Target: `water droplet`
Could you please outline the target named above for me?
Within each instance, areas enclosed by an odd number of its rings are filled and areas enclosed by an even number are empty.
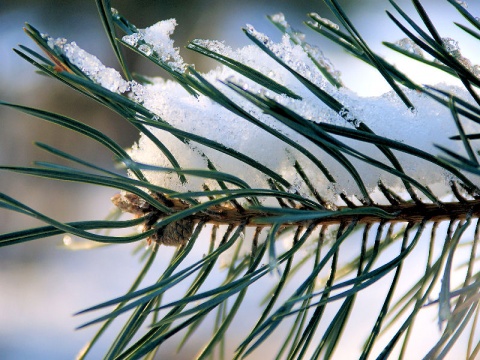
[[[146,44],[143,44],[138,47],[138,50],[145,54],[145,55],[150,56],[153,54],[153,50],[150,46]]]
[[[63,238],[63,244],[66,246],[71,246],[73,243],[73,238],[69,235],[65,235]]]

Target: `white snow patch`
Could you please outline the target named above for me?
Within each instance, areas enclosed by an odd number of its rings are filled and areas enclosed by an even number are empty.
[[[359,189],[353,178],[339,162],[304,137],[263,112],[223,84],[231,81],[256,94],[273,99],[312,122],[338,125],[353,128],[352,122],[346,121],[345,116],[368,125],[376,134],[413,146],[433,155],[440,153],[434,144],[440,144],[460,154],[465,154],[461,141],[453,141],[448,138],[458,132],[449,109],[421,93],[407,89],[402,89],[415,107],[416,111],[409,110],[393,91],[377,97],[362,97],[345,88],[338,89],[328,82],[301,45],[293,43],[287,34],[280,43],[275,43],[248,24],[246,32],[254,37],[290,67],[344,105],[340,114],[331,110],[286,69],[256,46],[252,45],[235,50],[218,41],[195,39],[195,43],[254,68],[300,96],[301,100],[274,93],[225,66],[220,66],[202,76],[255,119],[299,144],[321,161],[337,181],[333,185],[313,162],[299,151],[265,130],[201,95],[197,98],[188,93],[179,83],[154,77],[151,84],[144,85],[134,82],[126,83],[115,70],[104,67],[98,59],[78,48],[75,44],[57,40],[53,42],[64,50],[69,59],[95,81],[110,90],[120,92],[130,89],[130,97],[144,106],[172,127],[209,139],[250,157],[283,177],[302,193],[309,193],[293,166],[295,161],[299,162],[311,181],[326,199],[333,200],[340,190],[350,195],[360,195]],[[192,141],[185,143],[165,130],[149,127],[150,131],[170,150],[183,168],[206,168],[207,157],[217,169],[240,177],[253,188],[267,188],[267,176],[250,166],[223,153]],[[184,69],[184,64],[170,37],[176,25],[175,19],[169,19],[123,39],[133,46],[148,45],[157,55],[176,69]],[[425,185],[437,188],[437,197],[449,192],[450,176],[438,166],[394,150],[406,173]],[[393,190],[402,191],[403,185],[399,178],[355,158],[347,156],[361,176],[369,192],[374,192],[380,179]],[[142,134],[131,150],[132,159],[139,162],[164,167],[173,167],[168,159],[148,137]],[[180,184],[177,174],[149,171],[146,177],[154,184],[177,190],[200,190],[205,180],[188,177],[188,184]],[[383,154],[373,145],[365,142],[353,141],[341,136],[335,137],[355,149],[385,164],[389,164]],[[464,99],[470,99],[469,94],[461,88],[445,85],[436,85]],[[461,120],[467,133],[479,132],[479,125]],[[211,180],[208,187],[218,188]]]
[[[122,93],[129,90],[129,83],[123,79],[120,73],[114,69],[105,66],[98,58],[79,47],[75,42],[67,43],[67,40],[63,38],[54,39],[45,35],[48,45],[53,49],[61,49],[70,62],[81,70],[86,75],[96,83],[113,92]]]
[[[136,47],[148,56],[154,55],[157,56],[160,61],[169,65],[173,69],[182,73],[185,71],[186,66],[182,58],[179,53],[179,49],[173,46],[174,42],[170,37],[172,35],[177,24],[175,19],[171,19],[167,20],[161,21],[145,29],[141,29],[136,33],[130,35],[124,36],[122,40],[132,46]]]

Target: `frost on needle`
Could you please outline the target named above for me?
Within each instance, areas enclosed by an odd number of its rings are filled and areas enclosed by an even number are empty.
[[[139,29],[138,32],[123,37],[123,41],[130,45],[138,48],[142,52],[148,56],[154,55],[162,62],[167,64],[174,70],[182,73],[185,72],[185,64],[179,52],[178,48],[173,47],[173,40],[169,37],[172,35],[177,24],[175,19],[168,19],[170,20],[161,21],[145,29]]]
[[[63,53],[69,60],[71,64],[76,66],[81,72],[88,76],[91,80],[109,90],[118,93],[123,93],[129,90],[129,85],[115,69],[104,66],[100,60],[95,56],[87,52],[81,48],[74,42],[68,43],[65,38],[59,38],[55,39],[46,35],[44,35],[47,41],[48,46],[53,49],[61,50]]]

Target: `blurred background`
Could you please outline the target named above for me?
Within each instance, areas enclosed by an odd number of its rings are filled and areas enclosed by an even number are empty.
[[[135,245],[106,247],[98,250],[73,252],[62,248],[62,237],[56,237],[0,249],[0,359],[71,359],[93,334],[96,328],[73,331],[88,318],[72,316],[78,310],[124,293],[141,268],[137,257],[130,256]],[[130,147],[139,135],[125,121],[55,81],[35,73],[35,69],[11,50],[21,44],[37,49],[21,29],[25,21],[53,37],[65,37],[99,58],[108,66],[117,66],[98,17],[94,1],[77,0],[53,1],[0,0],[0,100],[53,111],[82,121],[106,133],[124,147]],[[113,6],[139,28],[147,27],[158,21],[175,17],[179,24],[174,35],[175,42],[186,62],[195,64],[199,71],[211,69],[215,64],[184,48],[190,39],[199,38],[223,40],[233,48],[249,44],[241,29],[248,22],[277,41],[282,36],[264,16],[282,11],[291,25],[307,34],[307,41],[320,46],[324,53],[342,73],[342,79],[346,86],[365,96],[376,96],[388,90],[388,86],[376,72],[345,54],[337,47],[309,30],[302,23],[312,11],[335,21],[321,1],[299,0],[245,0],[239,1],[217,0],[111,1]],[[0,164],[26,166],[37,160],[58,161],[34,146],[35,141],[46,143],[110,169],[114,169],[110,154],[83,136],[0,106]],[[110,198],[115,190],[71,183],[57,182],[0,172],[0,191],[28,205],[61,221],[101,219],[111,210]],[[382,41],[394,42],[404,37],[386,16],[385,9],[393,10],[387,0],[366,0],[362,1],[339,1],[373,50],[387,58],[420,83],[452,82],[448,77],[400,57],[381,45]],[[459,39],[463,55],[473,60],[479,60],[478,44],[474,45],[469,38],[454,27],[453,21],[465,22],[445,0],[422,1],[444,36]],[[41,223],[18,214],[0,210],[0,229],[2,233],[35,226]],[[417,334],[419,343],[426,348],[417,351],[421,354],[433,343],[428,334],[438,335],[434,310],[424,317],[431,326],[427,332]],[[143,74],[165,76],[162,72],[141,59],[128,54],[128,61],[133,69]],[[351,346],[338,350],[338,358],[346,359],[352,356],[351,347],[361,346],[364,335],[351,333]],[[92,354],[91,359],[99,358],[108,346],[108,337]],[[480,7],[478,1],[469,1],[472,14],[480,15]],[[413,6],[407,1],[397,1],[410,14],[414,14]],[[187,347],[177,358],[191,359],[194,355]],[[161,351],[164,358],[176,349],[173,344]],[[253,296],[248,301],[253,310],[261,298]],[[155,281],[157,273],[146,279],[146,284]],[[362,328],[361,315],[357,320]]]

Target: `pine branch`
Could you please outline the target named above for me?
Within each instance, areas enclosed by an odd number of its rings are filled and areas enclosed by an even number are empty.
[[[107,310],[80,327],[104,324],[78,357],[84,359],[108,326],[126,312],[131,314],[106,353],[106,358],[153,358],[162,344],[184,332],[183,347],[204,326],[208,317],[216,311],[213,333],[198,358],[210,356],[229,339],[228,331],[255,285],[273,283],[260,315],[243,338],[233,358],[247,357],[276,334],[280,325],[290,318],[295,320],[278,351],[278,358],[334,357],[359,295],[381,280],[387,281],[387,292],[359,355],[364,359],[376,351],[385,359],[398,347],[403,356],[417,317],[425,305],[438,306],[438,321],[446,327],[427,357],[444,357],[467,326],[472,323],[467,355],[475,356],[480,348],[473,346],[479,298],[479,274],[476,270],[480,212],[479,163],[476,141],[480,136],[479,67],[463,57],[454,39],[444,38],[419,0],[412,1],[422,23],[415,22],[397,3],[390,1],[399,16],[386,13],[407,37],[396,43],[384,43],[390,49],[458,78],[464,90],[419,86],[382,57],[374,53],[336,0],[324,1],[343,27],[311,12],[307,27],[344,48],[348,53],[377,69],[392,89],[392,98],[364,99],[349,92],[332,64],[317,47],[307,43],[306,35],[291,27],[282,13],[268,18],[285,35],[281,43],[276,43],[249,24],[242,30],[253,45],[235,51],[219,41],[195,39],[186,47],[221,63],[221,69],[203,75],[185,62],[170,37],[177,23],[171,18],[141,30],[110,6],[110,1],[96,1],[100,16],[124,77],[66,39],[54,39],[27,24],[25,30],[46,56],[24,46],[14,51],[40,71],[115,112],[140,132],[139,142],[128,152],[105,134],[74,119],[49,112],[3,102],[0,106],[7,106],[89,137],[109,150],[126,173],[118,174],[49,145],[37,143],[38,147],[73,164],[69,166],[39,161],[33,167],[0,166],[0,170],[55,180],[70,181],[114,188],[121,192],[111,199],[116,208],[135,218],[62,223],[4,194],[0,194],[0,207],[47,222],[47,226],[0,235],[0,247],[60,234],[71,234],[100,243],[126,243],[145,239],[152,249],[145,266],[126,294],[81,311],[78,315]],[[428,257],[413,285],[398,297],[397,284],[405,277],[403,265],[424,239],[430,225]],[[400,135],[412,118],[423,121],[414,131],[426,129],[439,117],[450,126],[445,141],[410,143],[412,129],[403,140]],[[123,50],[143,56],[175,79],[169,82],[132,73],[124,59]],[[142,288],[140,284],[163,245],[177,247],[171,261],[155,283]],[[452,282],[459,246],[471,247],[464,280],[456,287]],[[233,250],[223,281],[212,285],[210,281],[220,259]],[[455,0],[447,0],[475,29],[480,30],[480,22]],[[201,257],[192,251],[203,233],[210,231],[209,251]],[[346,244],[360,229],[359,248],[351,259],[344,260]],[[163,296],[182,284],[188,284],[183,296],[163,302]],[[117,236],[92,230],[129,229],[133,234]],[[395,326],[386,346],[379,349],[378,338]],[[448,224],[440,251],[436,248],[442,223]],[[478,40],[478,31],[457,23],[466,34]],[[385,131],[381,125],[397,115],[399,120]],[[477,218],[475,235],[466,232]],[[340,299],[343,305],[332,310],[330,304]],[[438,299],[430,301],[440,282]],[[281,244],[284,238],[291,239],[288,247]]]
[[[399,203],[390,205],[377,205],[373,207],[366,207],[352,208],[347,206],[339,207],[334,210],[309,210],[301,206],[291,208],[273,209],[269,212],[265,207],[256,208],[238,208],[223,204],[213,205],[200,212],[196,212],[184,218],[189,227],[199,222],[217,225],[269,227],[274,223],[278,223],[286,227],[298,227],[338,225],[355,221],[359,224],[375,224],[388,222],[395,223],[408,223],[415,224],[426,221],[438,222],[456,220],[464,220],[468,217],[480,218],[480,200],[475,199],[438,204]],[[112,200],[117,207],[126,212],[149,219],[144,226],[144,231],[149,231],[158,220],[164,218],[167,214],[146,203],[138,195],[130,194],[122,195],[118,194]],[[167,245],[180,245],[186,242],[190,236],[191,230],[184,234],[182,223],[174,225],[179,227],[176,241],[163,239],[161,234],[163,230],[157,230],[154,241]],[[189,209],[189,205],[181,200],[174,198],[170,199],[158,193],[153,195],[175,214]],[[189,197],[204,196],[211,193],[218,196],[219,192],[209,192],[200,194],[190,193]],[[230,193],[236,193],[233,189]],[[240,192],[240,196],[245,196]]]

